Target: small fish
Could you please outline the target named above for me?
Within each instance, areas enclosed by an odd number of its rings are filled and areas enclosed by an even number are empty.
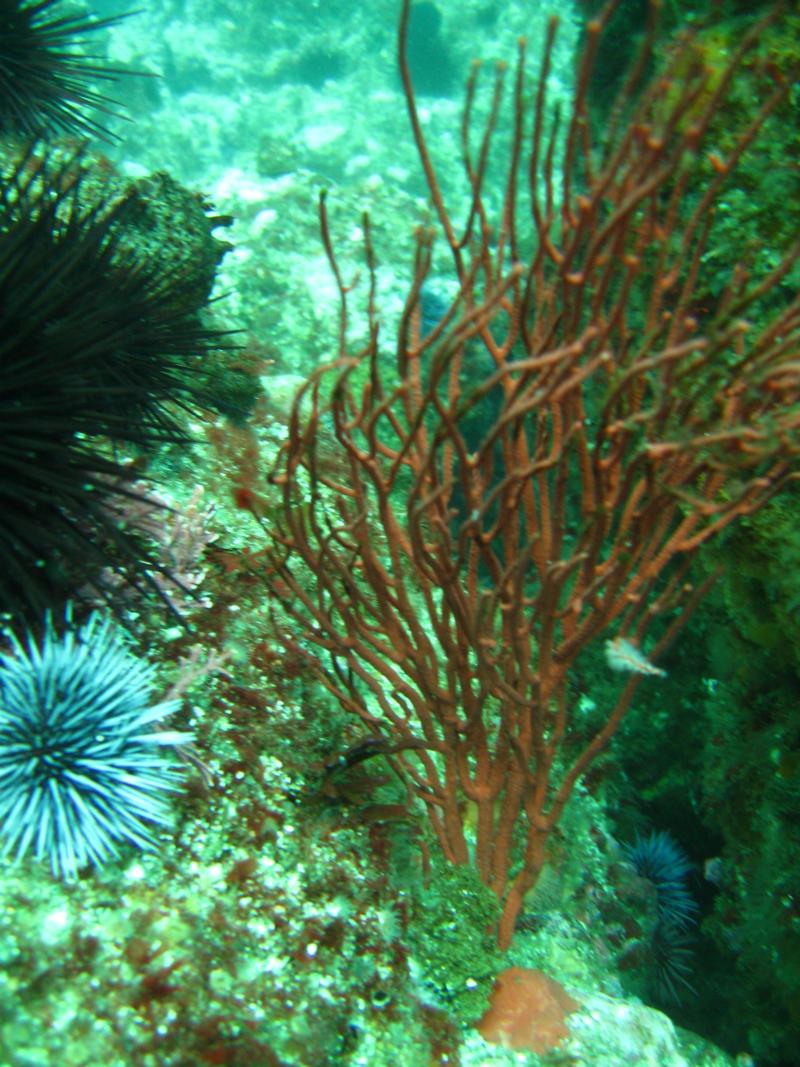
[[[664,676],[666,672],[648,661],[637,647],[624,637],[617,637],[607,641],[605,647],[606,659],[612,670],[659,676]]]

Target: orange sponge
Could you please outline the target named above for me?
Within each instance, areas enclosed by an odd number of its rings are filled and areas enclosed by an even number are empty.
[[[539,970],[511,966],[499,973],[495,981],[488,1008],[477,1024],[477,1028],[486,1041],[514,1050],[530,1050],[541,1054],[555,1047],[569,1033],[564,1018],[579,1007],[578,1002],[568,995],[562,986]]]

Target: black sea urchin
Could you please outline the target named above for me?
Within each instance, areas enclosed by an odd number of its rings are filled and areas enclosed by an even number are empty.
[[[649,941],[650,983],[660,1000],[676,1002],[680,1000],[682,990],[693,990],[690,981],[692,952],[691,945],[691,931],[696,919],[697,905],[690,893],[687,882],[692,866],[687,856],[668,833],[654,832],[645,837],[637,836],[634,844],[625,849],[626,857],[638,875],[651,883],[655,892],[656,914]]]
[[[86,35],[119,22],[124,15],[95,20],[78,15],[57,14],[61,0],[40,0],[31,4],[20,0],[0,0],[0,131],[29,137],[58,131],[75,134],[109,136],[104,126],[91,117],[93,110],[115,115],[114,102],[92,86],[97,81],[113,81],[121,72],[97,62],[98,56],[84,54],[77,47]]]
[[[181,772],[169,749],[191,740],[191,735],[173,731],[155,731],[152,726],[176,711],[179,701],[152,702],[153,669],[133,654],[112,622],[96,613],[78,630],[72,628],[68,612],[66,632],[58,635],[49,617],[40,642],[29,636],[25,646],[12,636],[13,653],[0,655],[0,854],[19,858],[32,851],[38,859],[48,860],[54,875],[72,880],[86,863],[99,864],[117,852],[117,843],[128,842],[142,849],[152,846],[151,826],[169,822],[169,809],[164,795],[175,789]]]
[[[152,568],[134,532],[122,530],[108,503],[130,493],[129,481],[135,476],[107,443],[143,449],[161,442],[187,439],[178,410],[215,405],[207,381],[206,356],[221,335],[199,322],[193,281],[176,270],[165,273],[157,259],[143,257],[124,246],[124,223],[136,206],[133,196],[124,190],[104,198],[92,185],[79,155],[57,161],[32,151],[0,180],[0,611],[24,613],[30,621],[109,567],[142,584]]]

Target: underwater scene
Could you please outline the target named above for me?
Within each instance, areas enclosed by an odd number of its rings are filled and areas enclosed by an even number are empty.
[[[0,1067],[800,1067],[800,7],[749,0],[210,0],[0,0]]]

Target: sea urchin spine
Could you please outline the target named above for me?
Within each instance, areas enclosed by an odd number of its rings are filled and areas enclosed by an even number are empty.
[[[191,734],[175,731],[156,731],[152,726],[177,710],[178,700],[151,703],[154,669],[131,652],[122,633],[110,619],[94,612],[80,628],[73,628],[69,610],[66,630],[59,636],[49,616],[39,643],[29,634],[25,646],[11,634],[12,653],[0,654],[0,855],[20,858],[32,850],[37,859],[47,859],[55,876],[73,880],[86,863],[101,864],[125,841],[143,849],[153,846],[152,826],[169,823],[169,809],[164,796],[176,788],[181,772],[173,753],[174,746],[191,741]]]

